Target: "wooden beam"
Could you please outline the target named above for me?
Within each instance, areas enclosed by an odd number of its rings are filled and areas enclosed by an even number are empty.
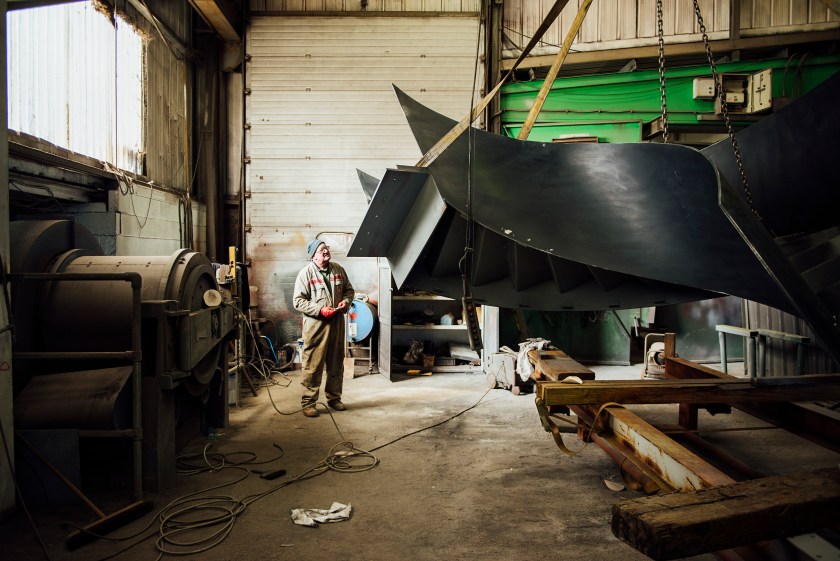
[[[222,39],[229,43],[241,43],[241,38],[239,32],[241,23],[237,8],[231,4],[230,0],[190,0],[191,5],[196,9],[209,26],[211,26]]]
[[[689,493],[685,492],[639,498],[615,503],[612,512],[612,531],[615,536],[657,561],[682,558],[772,539],[792,536],[840,524],[840,469],[833,467],[810,472],[764,478],[714,487]]]
[[[840,399],[840,375],[809,375],[792,377],[760,378],[751,380],[734,378],[709,380],[699,379],[677,380],[600,380],[584,381],[580,384],[560,382],[539,382],[537,386],[537,397],[541,398],[547,406],[564,405],[594,405],[612,402],[624,404],[703,403],[786,402],[801,402],[825,400],[835,401]]]
[[[528,352],[528,359],[534,365],[535,369],[532,376],[535,380],[543,380],[548,379],[554,381],[562,380],[569,376],[576,376],[584,380],[595,380],[595,372],[579,363],[560,350],[541,350],[533,349]]]
[[[805,403],[789,403],[785,402],[767,403],[747,403],[733,404],[737,409],[795,434],[836,452],[840,452],[840,413],[827,408]],[[735,378],[723,373],[681,358],[666,357],[664,377],[671,379],[707,378],[718,379]]]
[[[652,468],[657,474],[659,478],[667,483],[671,490],[690,491],[713,486],[731,483],[733,479],[697,455],[677,443],[669,437],[627,409],[613,406],[604,408],[602,415],[608,414],[606,422],[616,441],[634,451],[634,456],[628,459],[638,465],[640,461]],[[601,431],[601,435],[610,438],[609,434]]]
[[[532,129],[544,104],[553,83],[563,63],[571,48],[572,43],[577,35],[593,0],[583,0],[577,14],[555,59],[551,66],[538,94],[526,118],[518,135],[518,140],[527,140]]]

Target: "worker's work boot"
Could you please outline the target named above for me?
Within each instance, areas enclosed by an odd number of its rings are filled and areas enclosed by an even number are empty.
[[[344,411],[346,410],[346,406],[339,400],[334,400],[327,403],[333,409],[337,411]]]
[[[319,416],[319,412],[317,410],[315,405],[314,404],[304,408],[303,411],[304,416],[312,418],[314,417],[318,417]]]

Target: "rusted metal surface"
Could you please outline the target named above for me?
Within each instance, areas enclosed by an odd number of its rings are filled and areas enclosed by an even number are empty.
[[[617,440],[635,452],[635,457],[631,461],[641,461],[654,469],[664,481],[668,483],[672,490],[693,490],[730,483],[734,480],[700,457],[677,444],[669,437],[627,409],[620,407],[610,407],[605,409],[608,414],[608,425]]]

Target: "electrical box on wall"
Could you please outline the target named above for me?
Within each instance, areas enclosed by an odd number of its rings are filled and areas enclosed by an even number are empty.
[[[698,77],[693,79],[693,87],[692,91],[693,99],[711,100],[715,98],[715,80],[711,77],[704,77],[702,78]]]
[[[727,108],[730,113],[737,114],[752,114],[770,109],[772,105],[772,70],[768,69],[754,74],[724,73],[719,76],[723,87],[724,97],[727,103]],[[715,112],[721,115],[720,99],[715,98]]]
[[[723,73],[719,75],[729,113],[751,114],[767,110],[772,107],[772,68],[752,74]],[[715,113],[721,114],[720,101],[716,94],[716,87],[714,77],[698,77],[693,79],[692,88],[692,98],[699,100],[715,100]]]
[[[772,69],[768,69],[752,75],[750,82],[750,112],[754,113],[771,109],[772,105]]]
[[[746,74],[724,73],[719,75],[723,90],[723,96],[727,104],[727,108],[730,113],[746,113],[747,101],[747,93],[749,90],[749,81],[750,75]],[[720,98],[718,96],[715,100],[715,114],[722,114]]]

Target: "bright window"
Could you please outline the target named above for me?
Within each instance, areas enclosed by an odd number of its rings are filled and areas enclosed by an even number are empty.
[[[9,11],[7,16],[8,88],[8,125],[10,129],[38,137],[75,152],[106,161],[122,169],[143,174],[143,41],[136,31],[117,15],[115,25],[88,2]]]

